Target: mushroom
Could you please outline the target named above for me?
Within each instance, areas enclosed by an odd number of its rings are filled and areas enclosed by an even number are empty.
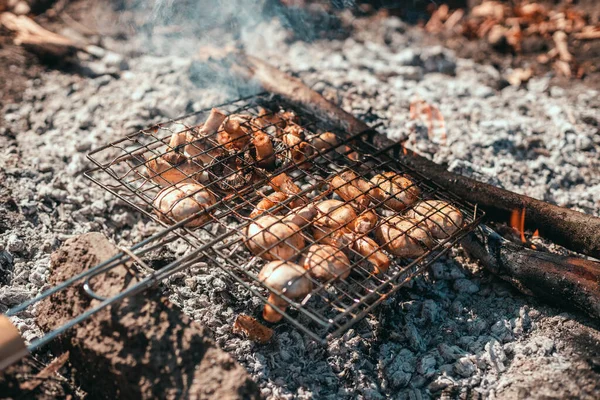
[[[197,127],[186,132],[185,140],[187,144],[185,147],[185,152],[191,157],[200,159],[204,164],[208,164],[214,160],[221,153],[220,149],[215,149],[218,145],[212,136],[216,134],[218,129],[226,118],[226,114],[215,108],[213,108],[204,124]]]
[[[285,173],[281,173],[269,179],[269,184],[275,191],[284,193],[290,197],[294,197],[294,200],[289,204],[293,208],[307,204],[308,202],[306,198],[300,194],[302,190],[293,180],[290,176]]]
[[[377,175],[370,180],[374,188],[370,191],[371,196],[382,202],[385,207],[395,211],[400,211],[404,209],[417,201],[421,193],[420,190],[411,179],[395,172],[387,172]]]
[[[273,144],[269,135],[261,131],[258,131],[253,134],[252,142],[254,146],[256,154],[256,161],[258,166],[262,168],[272,168],[275,164],[275,160],[274,149]]]
[[[223,121],[221,128],[217,135],[217,141],[227,149],[235,149],[239,150],[242,149],[250,142],[252,129],[250,125],[251,120],[251,116],[239,114],[232,114]]]
[[[346,279],[350,273],[350,263],[346,255],[340,249],[330,245],[322,244],[315,244],[309,248],[303,262],[304,269],[308,270],[311,276],[317,279],[328,281],[335,279]]]
[[[415,219],[420,223],[425,225],[436,239],[443,239],[450,236],[462,227],[463,223],[463,215],[458,209],[449,203],[441,200],[426,200],[418,203],[410,210],[406,214],[407,216]]]
[[[336,229],[344,227],[357,233],[367,233],[374,229],[377,223],[378,217],[373,211],[367,210],[359,215],[349,203],[333,199],[318,202],[316,206],[319,216],[315,224]]]
[[[422,255],[433,246],[433,240],[431,234],[427,228],[423,226],[415,219],[405,217],[395,216],[380,224],[376,231],[376,236],[378,241],[386,250],[395,255],[401,257],[415,258]]]
[[[175,184],[184,183],[194,183],[201,182],[203,174],[202,166],[194,161],[180,154],[169,154],[171,162],[167,161],[164,156],[150,159],[145,164],[147,177],[154,182],[163,187],[171,186]]]
[[[263,215],[249,225],[246,231],[246,245],[251,252],[268,261],[277,260],[289,260],[295,258],[305,246],[305,241],[301,233],[301,229],[295,224],[277,217],[269,215]]]
[[[300,266],[294,263],[279,261],[271,261],[263,267],[258,275],[258,280],[268,286],[271,292],[268,298],[268,302],[276,306],[285,312],[289,303],[279,295],[285,296],[290,299],[295,299],[302,298],[311,292],[313,285],[309,278],[306,276],[307,272]],[[263,317],[266,321],[273,322],[277,322],[282,319],[282,315],[269,304],[265,304],[263,311]]]
[[[291,222],[298,226],[298,227],[303,228],[312,222],[318,213],[317,209],[311,204],[307,204],[306,206],[296,207],[282,219],[285,222]]]
[[[335,176],[331,180],[331,187],[334,192],[344,200],[356,206],[360,210],[367,208],[371,201],[368,195],[372,188],[370,184],[360,178],[352,171],[347,170]]]
[[[253,219],[262,214],[271,208],[284,201],[290,197],[284,193],[280,192],[273,192],[264,198],[258,203],[256,205],[249,217]]]
[[[325,132],[317,136],[313,136],[310,140],[311,144],[317,152],[325,152],[330,149],[338,146],[338,142],[337,137],[334,133],[330,132]]]
[[[196,216],[184,225],[190,227],[196,227],[202,225],[210,219],[210,215],[204,210],[217,203],[216,197],[202,185],[194,183],[181,183],[164,189],[159,192],[154,201],[153,204],[159,219],[170,224],[174,219],[177,223],[193,216]]]

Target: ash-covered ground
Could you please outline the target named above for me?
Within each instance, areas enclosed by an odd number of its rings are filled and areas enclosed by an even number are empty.
[[[600,394],[600,335],[597,324],[582,316],[546,306],[519,293],[465,258],[463,250],[457,249],[340,338],[323,347],[283,322],[269,345],[259,345],[232,333],[232,324],[239,311],[257,315],[262,305],[213,266],[198,266],[171,278],[165,285],[171,299],[196,320],[211,328],[219,345],[240,361],[258,382],[266,398],[425,398],[443,396],[502,398],[598,398]],[[384,131],[394,138],[408,139],[409,147],[460,173],[527,195],[596,215],[600,212],[600,93],[574,84],[569,88],[553,86],[550,77],[535,77],[524,87],[499,89],[504,76],[494,68],[459,59],[441,47],[422,47],[422,32],[391,17],[353,20],[348,38],[292,41],[276,21],[259,25],[258,34],[244,44],[266,59],[297,74],[352,113],[373,123],[384,121]],[[21,103],[4,105],[4,124],[0,129],[0,225],[1,311],[31,297],[46,287],[49,254],[68,237],[90,231],[102,231],[121,245],[130,245],[156,232],[159,227],[89,182],[81,173],[91,166],[84,156],[88,151],[138,129],[230,98],[233,91],[199,82],[188,38],[173,42],[166,33],[154,35],[156,55],[140,51],[140,37],[103,41],[111,49],[99,60],[82,61],[83,69],[76,73],[51,70],[29,81]],[[409,120],[409,103],[414,94],[439,107],[445,118],[449,138],[444,146],[430,143],[425,125]],[[30,340],[41,334],[29,314],[18,320],[22,334]],[[180,247],[172,249],[175,256],[186,250]]]

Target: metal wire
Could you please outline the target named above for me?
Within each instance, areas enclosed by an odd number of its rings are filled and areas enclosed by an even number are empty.
[[[41,345],[101,309],[130,295],[140,292],[159,281],[200,261],[205,261],[217,267],[300,329],[319,341],[341,334],[447,251],[478,224],[484,214],[472,205],[441,189],[419,173],[398,162],[396,157],[403,148],[399,143],[380,150],[371,143],[375,130],[350,136],[312,115],[272,95],[262,94],[216,106],[227,115],[244,115],[238,128],[243,129],[243,137],[230,137],[222,128],[207,135],[202,134],[203,125],[212,110],[207,109],[156,125],[106,145],[90,153],[88,157],[97,166],[85,176],[130,206],[162,225],[164,229],[148,239],[10,311],[11,316],[67,286],[82,282],[87,293],[102,302],[31,346]],[[346,185],[356,187],[385,171],[410,178],[410,184],[382,199],[370,191],[359,192],[321,213],[302,228],[293,229],[294,244],[289,237],[274,237],[271,231],[281,227],[281,217],[293,215],[304,206],[340,198],[341,189],[331,186],[334,177],[351,176]],[[93,291],[89,281],[119,265],[130,264],[143,265],[142,255],[179,238],[191,247],[186,255],[151,273],[115,296],[106,299]],[[302,264],[311,246],[341,238],[346,239],[328,260],[345,265],[344,269],[324,278],[317,275],[315,269],[308,268],[278,288],[257,276],[269,260]],[[374,232],[410,212],[419,217],[410,228],[396,230],[396,237],[384,239],[375,236]],[[430,233],[424,238],[415,234],[423,226],[437,224],[440,218],[451,223],[449,233],[436,238]],[[388,250],[399,237],[419,249],[411,258],[393,256]],[[262,160],[252,139],[266,133],[274,147],[272,157]],[[416,202],[429,199],[444,200],[424,214],[414,207]],[[276,216],[268,224],[262,223],[255,236],[248,236],[248,228],[266,215]],[[318,139],[323,132],[334,132],[337,139],[336,146],[324,146]],[[300,296],[291,292],[291,287],[301,279],[313,288]],[[391,199],[401,202],[418,188],[418,193],[398,211],[388,209]],[[368,221],[377,216],[377,229],[360,230],[357,221]],[[455,209],[463,216],[457,225],[451,214]],[[273,194],[280,191],[287,194],[273,203]],[[314,238],[325,225],[330,225],[319,240]],[[340,222],[336,219],[342,211],[351,217]],[[390,260],[389,268],[381,268],[380,260]],[[385,182],[371,186],[385,191]],[[255,210],[258,203],[267,205],[265,209]],[[162,201],[172,195],[177,201]]]

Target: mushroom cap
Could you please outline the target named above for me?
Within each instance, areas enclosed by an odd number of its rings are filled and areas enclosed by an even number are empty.
[[[433,239],[429,231],[426,226],[419,225],[419,221],[411,218],[396,216],[379,225],[376,231],[376,236],[380,244],[388,251],[396,256],[413,258],[422,255],[433,246]]]
[[[410,210],[406,214],[408,217],[416,219],[421,225],[425,225],[435,238],[442,239],[446,238],[450,236],[462,227],[463,223],[463,215],[458,209],[449,203],[441,200],[427,200],[419,202]]]
[[[385,172],[372,177],[371,182],[374,187],[370,194],[374,197],[382,202],[384,206],[395,211],[400,211],[416,202],[419,198],[421,191],[409,177],[393,172]]]
[[[331,200],[324,200],[316,204],[316,206],[318,213],[318,218],[315,222],[315,224],[332,228],[338,228],[347,225],[357,218],[357,214],[351,205],[339,200],[329,199]]]
[[[248,226],[246,233],[246,245],[253,254],[258,255],[266,260],[289,260],[297,256],[305,246],[305,241],[301,233],[301,229],[295,224],[270,215],[263,215]]]
[[[170,162],[161,157],[150,159],[145,163],[146,175],[154,182],[163,187],[170,186],[181,183],[198,183],[201,179],[203,166],[200,160],[195,161],[187,158],[182,155],[174,155],[174,157],[169,157],[175,162]]]
[[[271,261],[262,268],[258,275],[259,281],[267,285],[274,290],[280,292],[291,299],[302,297],[311,292],[313,285],[307,276],[307,272],[299,265],[291,262],[279,261]]]
[[[326,280],[337,279],[344,279],[348,277],[350,273],[350,263],[347,256],[339,249],[330,245],[322,244],[315,244],[309,248],[304,259],[303,267],[309,271],[310,275],[318,279]]]
[[[159,219],[170,224],[172,219],[178,222],[197,214],[197,217],[187,222],[184,226],[191,227],[196,227],[201,225],[210,219],[210,215],[202,211],[218,202],[216,197],[202,185],[194,183],[181,183],[162,190],[158,193],[154,201],[154,206]]]
[[[284,222],[291,222],[298,226],[298,227],[302,228],[311,223],[318,214],[317,210],[313,204],[308,204],[308,205],[294,208],[288,215],[286,215],[283,219]]]

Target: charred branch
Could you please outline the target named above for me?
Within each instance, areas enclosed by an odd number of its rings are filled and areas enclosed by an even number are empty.
[[[574,308],[596,318],[600,318],[600,263],[575,257],[571,257],[531,250],[505,239],[487,227],[482,225],[480,229],[466,237],[462,243],[463,248],[472,256],[480,260],[486,268],[501,278],[510,282],[523,292],[527,294],[532,294],[550,303],[561,307]]]

